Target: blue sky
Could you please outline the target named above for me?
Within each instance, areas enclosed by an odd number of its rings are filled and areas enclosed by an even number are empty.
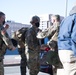
[[[29,24],[30,18],[31,15],[35,15],[48,14],[58,14],[62,16],[65,16],[66,4],[66,0],[0,0],[0,11],[3,11],[6,15],[6,20],[12,20],[16,22],[22,23]],[[73,5],[76,1],[76,0],[68,0],[68,4],[67,15],[71,9]]]

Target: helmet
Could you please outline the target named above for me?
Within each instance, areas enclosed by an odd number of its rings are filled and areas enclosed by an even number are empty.
[[[40,22],[40,18],[37,16],[33,16],[31,21],[29,22],[31,23],[35,21],[38,22]]]

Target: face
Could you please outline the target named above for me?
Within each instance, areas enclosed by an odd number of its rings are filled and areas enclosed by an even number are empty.
[[[5,21],[5,15],[4,15],[0,17],[0,25],[4,25]]]

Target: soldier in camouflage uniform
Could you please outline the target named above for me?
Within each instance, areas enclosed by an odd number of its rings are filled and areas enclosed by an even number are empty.
[[[52,14],[51,19],[52,23],[54,24],[49,27],[51,28],[47,28],[47,29],[43,31],[38,33],[37,38],[41,39],[47,37],[51,36],[49,37],[51,37],[47,44],[50,48],[50,51],[48,52],[47,59],[48,63],[54,66],[57,71],[57,68],[61,68],[62,66],[62,65],[59,58],[58,53],[57,39],[59,30],[60,20],[60,16],[58,15],[53,15]],[[46,48],[46,47],[45,46],[45,48]],[[41,47],[41,49],[42,49],[42,48]],[[44,48],[43,47],[43,49],[44,49]],[[55,71],[54,70],[54,72],[55,72]]]
[[[12,38],[13,38],[18,41],[18,51],[21,57],[21,64],[20,65],[21,75],[26,75],[26,68],[27,62],[26,64],[27,59],[26,61],[25,49],[26,51],[25,46],[25,35],[28,28],[24,27],[14,32],[13,36],[12,34]]]
[[[27,63],[30,71],[30,75],[37,75],[39,71],[40,66],[39,61],[39,55],[40,49],[40,45],[39,41],[36,36],[38,31],[39,31],[39,27],[38,29],[40,22],[40,18],[37,16],[33,16],[31,22],[30,22],[32,25],[32,27],[27,31],[26,36],[25,42],[27,42],[24,44],[28,45],[26,47],[28,48],[28,52],[27,55],[28,53],[27,57],[28,55],[27,59]]]
[[[5,22],[5,14],[2,12],[0,12],[0,75],[4,75],[4,70],[3,61],[4,55],[6,52],[6,50],[7,48],[11,50],[15,50],[17,48],[14,47],[12,42],[10,38],[9,37],[9,36],[6,31],[6,30],[3,26]]]

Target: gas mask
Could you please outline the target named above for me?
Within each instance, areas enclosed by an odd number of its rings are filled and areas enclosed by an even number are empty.
[[[3,26],[5,23],[5,19],[2,24]]]
[[[38,22],[34,24],[36,25],[34,26],[39,27],[40,23]]]

